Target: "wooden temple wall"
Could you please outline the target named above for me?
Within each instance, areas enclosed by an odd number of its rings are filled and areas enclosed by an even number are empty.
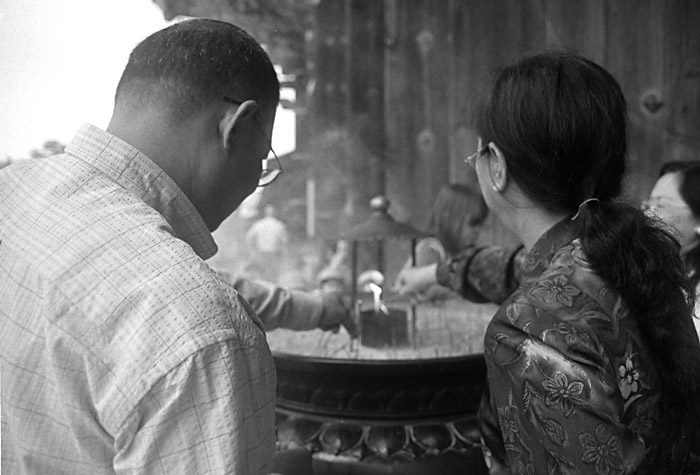
[[[471,124],[471,114],[489,72],[509,63],[521,55],[544,49],[565,49],[581,53],[608,68],[621,83],[629,104],[630,128],[629,174],[625,194],[639,200],[648,194],[660,164],[668,159],[700,158],[700,2],[694,0],[322,0],[317,7],[317,26],[314,39],[315,55],[314,123],[334,122],[341,125],[362,122],[361,135],[373,156],[357,166],[371,168],[370,179],[359,179],[355,187],[371,187],[371,193],[385,193],[392,202],[392,214],[417,226],[425,225],[430,206],[440,187],[451,182],[468,182],[475,179],[463,159],[475,149],[477,139]],[[485,240],[499,245],[513,241],[500,223],[490,222]]]

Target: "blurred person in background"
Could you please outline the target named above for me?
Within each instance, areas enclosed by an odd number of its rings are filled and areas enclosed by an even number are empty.
[[[249,254],[250,261],[245,272],[271,282],[277,282],[279,278],[289,242],[289,236],[286,224],[278,218],[276,207],[270,203],[264,206],[263,217],[252,223],[245,236],[245,240]]]
[[[700,277],[700,161],[675,161],[666,163],[660,168],[659,176],[644,206],[647,211],[661,219],[672,227],[680,243],[681,249],[681,255],[692,283],[696,289],[695,316],[694,322],[697,330],[700,335]]]
[[[429,236],[421,239],[416,243],[415,252],[415,263],[410,258],[404,266],[404,270],[411,267],[424,268],[438,264],[458,255],[461,250],[477,243],[481,228],[488,215],[488,208],[479,190],[460,184],[449,184],[441,188],[431,208],[426,232]],[[417,301],[422,302],[430,301],[437,303],[453,294],[451,290],[436,283],[429,285],[412,295]]]

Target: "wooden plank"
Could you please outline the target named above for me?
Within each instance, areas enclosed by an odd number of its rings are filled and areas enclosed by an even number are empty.
[[[387,194],[393,203],[392,207],[397,219],[406,220],[420,226],[424,225],[432,201],[440,186],[448,181],[449,175],[447,116],[447,79],[443,69],[447,63],[446,2],[432,2],[427,0],[404,2],[386,1],[387,41],[385,59],[385,126],[387,133]]]
[[[596,62],[603,63],[604,57],[606,35],[605,24],[605,0],[587,0],[583,2],[576,0],[546,0],[544,5],[545,11],[545,48],[551,49],[572,51],[583,55]]]
[[[421,83],[421,98],[417,103],[422,105],[422,122],[414,141],[421,164],[419,175],[423,177],[425,185],[420,187],[419,203],[423,205],[416,216],[420,222],[426,223],[432,202],[440,189],[449,179],[448,117],[446,113],[448,106],[448,80],[445,70],[448,63],[447,32],[448,17],[447,12],[447,1],[438,2],[424,0],[421,15],[414,34],[415,47],[419,58]]]
[[[413,99],[419,97],[420,85],[415,79],[416,61],[408,52],[412,46],[409,29],[410,22],[409,11],[399,0],[385,0],[385,52],[384,72],[385,90],[384,99],[386,143],[385,148],[386,189],[387,195],[392,202],[392,212],[397,219],[404,221],[409,218],[412,205],[415,201],[412,181],[418,162],[407,137],[415,136],[417,126],[413,112]]]
[[[669,89],[667,94],[669,105],[669,118],[665,138],[665,147],[668,152],[667,160],[700,160],[700,27],[700,2],[692,0],[677,0],[674,4],[670,22],[673,29],[669,35],[671,40],[666,43],[666,71],[668,78]]]
[[[342,124],[345,118],[349,100],[348,94],[349,88],[345,75],[346,71],[346,47],[349,38],[345,30],[346,25],[345,0],[325,0],[319,3],[317,10],[317,58],[318,65],[315,69],[317,89],[315,94],[314,113],[317,127],[321,125],[325,126]]]
[[[349,191],[355,193],[359,208],[367,208],[369,202],[373,197],[384,193],[384,172],[382,163],[384,154],[383,77],[383,16],[382,3],[371,0],[346,0],[346,4],[349,8],[346,13],[351,19],[349,30],[350,40],[347,46],[348,51],[346,75],[350,84],[346,126],[362,146],[361,152],[354,155],[354,182]]]
[[[652,111],[646,104],[649,98],[657,97],[665,101],[666,84],[664,70],[664,40],[670,32],[666,31],[665,17],[672,2],[661,0],[616,0],[607,10],[607,39],[605,47],[605,65],[620,82],[628,102],[629,127],[628,176],[625,188],[625,194],[634,199],[641,199],[647,196],[664,150],[662,136],[668,116],[668,107],[662,107]]]

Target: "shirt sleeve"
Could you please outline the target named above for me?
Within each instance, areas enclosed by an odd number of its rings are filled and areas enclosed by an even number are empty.
[[[439,264],[436,271],[436,279],[440,284],[457,292],[463,297],[474,302],[481,303],[487,302],[502,303],[519,285],[526,256],[525,249],[523,245],[510,248],[469,246],[458,255]]]
[[[266,474],[268,464],[274,453],[274,417],[275,375],[268,349],[255,345],[247,346],[238,342],[220,342],[197,352],[171,371],[154,385],[125,421],[115,439],[117,454],[113,462],[116,474],[234,474]]]
[[[285,328],[295,330],[309,330],[319,327],[324,309],[322,297],[307,292],[284,289],[268,282],[248,279],[240,276],[231,278],[230,282],[238,293],[249,303],[262,322],[267,332],[276,328]]]

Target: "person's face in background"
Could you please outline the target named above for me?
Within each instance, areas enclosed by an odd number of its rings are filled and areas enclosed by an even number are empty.
[[[677,237],[681,245],[681,254],[685,253],[700,243],[700,219],[694,216],[691,210],[683,199],[679,192],[680,182],[680,176],[678,172],[673,172],[660,176],[650,194],[649,198],[644,204],[647,211],[663,220],[674,228],[677,233]]]

